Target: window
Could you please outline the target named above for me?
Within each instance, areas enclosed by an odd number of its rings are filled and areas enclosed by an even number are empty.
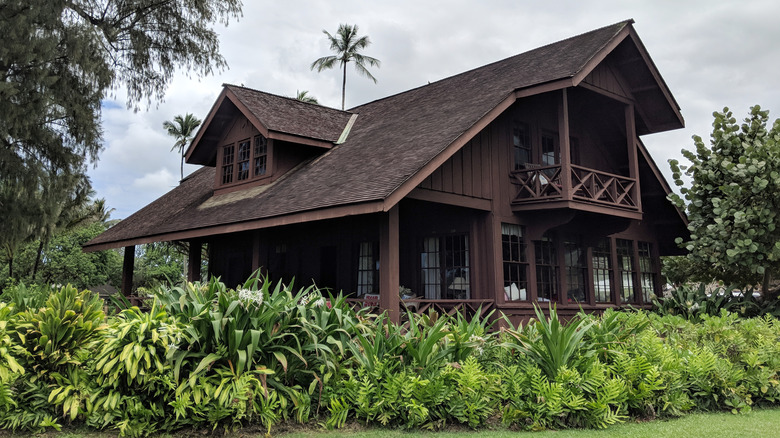
[[[362,242],[359,247],[358,264],[357,293],[358,296],[377,293],[379,289],[379,275],[378,246],[378,242]]]
[[[513,129],[513,142],[514,164],[514,170],[520,170],[525,168],[525,164],[531,161],[531,150],[530,131],[527,123],[520,122],[515,122]]]
[[[234,145],[231,145],[223,147],[222,174],[222,184],[227,184],[233,182],[233,171],[234,149]]]
[[[550,132],[543,132],[541,138],[541,164],[544,166],[552,166],[559,163],[559,152],[557,149],[557,135]]]
[[[246,139],[234,144],[224,146],[222,150],[221,177],[222,185],[246,181],[264,176],[267,172],[268,156],[268,147],[266,138],[261,135],[257,135],[252,139]]]
[[[585,250],[582,245],[579,236],[569,236],[564,243],[564,254],[567,284],[567,298],[569,302],[574,302],[581,303],[587,301],[586,277],[587,271],[587,266],[585,260]]]
[[[611,289],[611,273],[612,269],[611,262],[611,247],[609,238],[600,239],[592,251],[592,264],[593,268],[595,300],[598,303],[608,303],[613,301]]]
[[[255,136],[254,157],[254,176],[260,176],[265,175],[266,171],[267,159],[267,143],[266,138],[261,135]]]
[[[240,181],[245,180],[249,178],[249,168],[250,150],[251,144],[250,140],[246,140],[239,143],[238,150],[238,160],[237,165],[238,171],[237,180]]]
[[[469,245],[468,235],[464,234],[439,237],[430,237],[423,239],[420,262],[421,260],[422,288],[426,299],[470,299]]]
[[[506,301],[528,300],[527,287],[527,277],[528,265],[526,257],[526,246],[523,229],[520,225],[501,223],[502,239],[502,248],[503,270],[505,297]]]
[[[616,239],[616,249],[618,257],[618,268],[621,281],[621,302],[632,303],[637,303],[637,296],[634,284],[633,241],[622,239]]]
[[[535,242],[535,246],[538,301],[558,301],[558,262],[555,242],[550,234],[544,234],[541,240]]]
[[[640,280],[644,303],[651,303],[656,291],[655,287],[656,283],[655,279],[656,273],[655,264],[652,255],[652,244],[647,242],[638,242],[639,263],[640,273]]]

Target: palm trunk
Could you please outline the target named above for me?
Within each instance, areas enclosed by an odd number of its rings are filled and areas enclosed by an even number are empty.
[[[342,110],[346,109],[345,108],[345,95],[346,77],[346,73],[347,65],[348,64],[344,63],[343,70],[342,92]]]
[[[763,280],[762,283],[761,292],[762,298],[766,299],[768,296],[769,288],[771,280],[771,276],[770,269],[766,268],[764,272]]]
[[[36,277],[41,257],[44,244],[44,243],[43,239],[40,239],[39,247],[38,248],[34,265],[31,278],[34,283]]]
[[[180,183],[182,179],[183,181],[183,172],[184,154],[184,150],[182,146],[181,152],[182,156],[181,154],[180,172]]]

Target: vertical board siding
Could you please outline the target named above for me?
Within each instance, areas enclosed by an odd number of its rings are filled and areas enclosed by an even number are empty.
[[[492,171],[491,166],[489,142],[492,134],[496,131],[494,128],[488,127],[465,145],[462,149],[457,152],[438,169],[421,183],[418,187],[425,189],[466,196],[487,199],[491,198],[491,185],[490,176]]]
[[[610,92],[627,98],[631,98],[630,92],[623,87],[620,80],[615,72],[609,65],[602,63],[585,78],[584,82]]]

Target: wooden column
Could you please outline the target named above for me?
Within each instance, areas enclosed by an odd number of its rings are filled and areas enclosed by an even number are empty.
[[[261,267],[261,263],[260,258],[261,257],[260,250],[260,231],[253,231],[252,242],[252,269],[253,275]]]
[[[564,87],[562,90],[562,98],[558,106],[559,140],[561,172],[562,196],[564,200],[572,200],[572,195],[571,191],[572,183],[571,172],[572,174],[571,163],[570,139],[568,105],[568,98],[567,91]]]
[[[400,241],[399,236],[399,208],[396,204],[386,213],[382,215],[380,227],[380,239],[379,243],[380,249],[380,310],[387,312],[391,322],[400,323],[400,315],[399,308],[400,304],[399,293],[400,282],[399,269],[400,265],[399,246]]]
[[[201,265],[202,241],[199,239],[194,239],[189,242],[188,264],[187,277],[187,282],[201,281]]]
[[[130,296],[132,292],[135,252],[135,245],[133,245],[124,247],[124,255],[122,273],[122,279],[121,290],[124,296]]]
[[[617,253],[616,239],[613,237],[609,237],[610,245],[610,254],[612,265],[612,276],[611,287],[613,294],[613,304],[617,306],[621,306],[622,294],[622,278],[619,261]]]
[[[565,244],[565,239],[561,232],[555,234],[554,244],[556,249],[558,270],[558,306],[568,306],[568,285],[567,270],[565,256],[566,247]]]
[[[630,104],[625,106],[625,112],[626,132],[628,152],[628,157],[629,177],[635,180],[635,184],[633,190],[631,191],[631,195],[639,210],[642,211],[640,184],[639,178],[638,155],[638,151],[636,141],[636,136],[634,112],[634,106]]]

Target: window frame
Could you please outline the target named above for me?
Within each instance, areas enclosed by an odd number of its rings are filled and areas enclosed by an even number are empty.
[[[217,163],[219,163],[217,175],[217,189],[231,187],[264,180],[272,176],[272,140],[259,133],[247,137],[243,137],[236,141],[222,144],[218,150]],[[264,173],[256,174],[257,160],[264,157]],[[258,154],[257,141],[264,138],[264,153]],[[246,144],[248,149],[242,154],[242,147]],[[228,174],[225,169],[230,169]],[[228,155],[228,150],[232,152]]]
[[[525,229],[522,225],[509,223],[501,223],[501,241],[503,284],[505,292],[505,302],[527,302],[531,300],[529,285],[529,270],[530,262],[527,254],[528,248]],[[513,234],[506,234],[505,231],[519,231],[517,243],[512,241]],[[511,299],[513,292],[511,288],[513,283],[518,290],[518,299]],[[512,271],[515,271],[517,279],[512,278]],[[524,292],[526,298],[522,298]],[[508,293],[506,287],[510,288]],[[509,229],[517,227],[514,230]]]
[[[424,236],[420,242],[418,266],[421,277],[419,282],[421,295],[428,299],[471,299],[471,286],[473,282],[471,278],[471,246],[469,233],[453,233],[449,234]],[[448,242],[458,238],[463,238],[464,247],[458,250],[452,248],[448,249]],[[454,292],[450,293],[454,286],[463,287],[464,297],[455,297]],[[454,253],[460,253],[465,264],[455,265]],[[457,278],[465,279],[465,284],[454,285]],[[437,266],[430,266],[429,258],[434,258]],[[429,243],[437,242],[434,249]],[[450,271],[452,271],[452,280],[448,279]],[[435,272],[435,276],[430,275]],[[433,287],[438,289],[429,289]]]

